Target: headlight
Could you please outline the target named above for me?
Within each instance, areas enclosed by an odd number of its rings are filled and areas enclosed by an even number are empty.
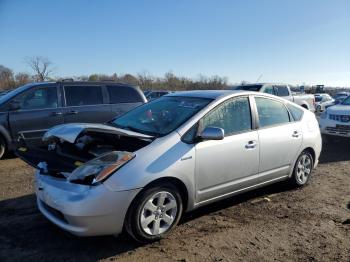
[[[102,155],[92,160],[87,162],[73,171],[68,179],[71,182],[91,185],[96,184],[105,180],[112,174],[121,167],[135,157],[135,153],[117,151],[113,151]]]
[[[323,112],[322,113],[320,116],[321,119],[326,119],[327,117],[327,110],[326,110]]]

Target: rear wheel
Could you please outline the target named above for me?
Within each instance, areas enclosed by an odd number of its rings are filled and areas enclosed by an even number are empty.
[[[313,168],[313,158],[311,154],[307,151],[303,151],[298,158],[295,165],[291,179],[291,183],[295,186],[299,186],[297,187],[303,186],[308,182]]]
[[[0,136],[0,159],[3,159],[6,153],[6,151],[7,149],[5,140]]]
[[[155,186],[145,190],[135,199],[130,207],[126,218],[125,225],[126,230],[136,241],[145,243],[155,241],[165,237],[177,224],[182,214],[183,208],[182,198],[177,188],[170,184],[163,184],[163,185]]]

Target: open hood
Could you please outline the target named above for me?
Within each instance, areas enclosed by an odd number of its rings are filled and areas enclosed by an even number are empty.
[[[25,144],[16,151],[16,154],[26,162],[39,170],[44,174],[51,175],[57,177],[65,177],[67,173],[71,173],[76,169],[88,162],[94,159],[100,159],[103,155],[114,156],[119,156],[123,155],[134,156],[134,152],[148,145],[154,141],[153,137],[151,136],[102,124],[88,124],[79,123],[77,124],[66,124],[57,126],[51,129],[44,135],[43,139],[46,143],[42,146],[36,147],[26,147]]]
[[[108,125],[104,124],[82,123],[74,123],[72,124],[65,124],[54,127],[47,131],[43,137],[43,141],[49,141],[55,138],[71,143],[75,143],[78,137],[84,132],[92,132],[110,134],[114,134],[120,136],[132,137],[142,139],[152,139],[153,137],[151,136],[132,131],[127,130],[118,128]]]

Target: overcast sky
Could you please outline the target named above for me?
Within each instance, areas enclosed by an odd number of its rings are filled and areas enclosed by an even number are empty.
[[[87,75],[93,73],[118,74],[148,72],[153,75],[160,76],[169,71],[179,75],[196,78],[199,74],[227,76],[232,84],[243,80],[254,82],[262,75],[260,81],[271,82],[283,82],[295,84],[323,84],[335,86],[350,86],[350,0],[240,0],[192,0],[97,1],[67,0],[46,1],[42,0],[0,0],[0,63],[16,71],[30,71],[23,61],[26,56],[40,55],[47,57],[56,65],[56,76]]]

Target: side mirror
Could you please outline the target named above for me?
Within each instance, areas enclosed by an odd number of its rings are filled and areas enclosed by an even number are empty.
[[[15,111],[20,109],[20,105],[19,101],[15,100],[14,100],[10,103],[9,108],[11,111]]]
[[[334,104],[337,105],[341,103],[341,101],[339,100],[335,100]]]
[[[206,127],[201,133],[199,136],[202,140],[220,140],[224,139],[224,131],[222,128],[214,127]]]

